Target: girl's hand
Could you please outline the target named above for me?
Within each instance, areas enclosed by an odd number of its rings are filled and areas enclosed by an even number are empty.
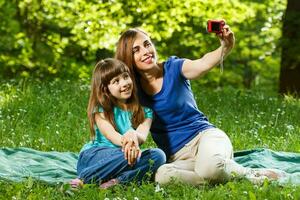
[[[217,34],[220,40],[221,44],[221,47],[222,45],[225,51],[225,53],[229,53],[230,50],[234,47],[235,41],[234,33],[231,31],[230,27],[226,24],[223,28],[222,32],[223,33]]]
[[[128,130],[122,137],[121,142],[122,146],[122,150],[124,151],[126,146],[129,142],[130,145],[128,146],[130,146],[134,143],[137,148],[139,147],[139,145],[137,133],[135,130]]]
[[[124,152],[124,156],[127,161],[128,159],[128,164],[131,165],[135,164],[136,160],[141,156],[141,151],[139,147],[138,139],[137,134],[135,130],[128,130],[123,136],[121,141],[122,145],[122,151]]]
[[[132,145],[134,146],[130,147],[128,152],[127,153],[128,158],[127,156],[128,164],[131,166],[133,166],[141,155],[141,151],[138,147],[137,149],[136,146]]]
[[[135,146],[134,143],[127,143],[127,145],[125,147],[123,153],[124,151],[124,156],[126,160],[127,160],[129,165],[132,166],[136,163],[137,159],[141,156],[141,152],[140,148]]]

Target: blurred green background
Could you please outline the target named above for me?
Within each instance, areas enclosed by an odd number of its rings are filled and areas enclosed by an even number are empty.
[[[201,79],[192,81],[192,86],[197,104],[210,120],[214,124],[226,132],[231,139],[235,150],[251,149],[261,147],[281,151],[300,152],[299,134],[300,130],[300,100],[288,95],[278,97],[278,91],[286,92],[291,87],[300,93],[300,0],[162,0],[146,0],[140,1],[121,0],[0,0],[0,147],[28,147],[43,151],[67,151],[78,152],[84,143],[89,140],[89,132],[86,114],[86,106],[88,102],[89,82],[94,64],[100,59],[113,56],[117,40],[123,31],[132,27],[140,27],[149,32],[156,46],[161,62],[172,55],[193,59],[200,58],[206,53],[215,49],[220,45],[215,35],[206,33],[206,23],[208,19],[225,19],[235,33],[236,41],[235,47],[224,63],[224,72],[220,74],[220,68],[216,67]],[[260,187],[244,180],[233,180],[224,185],[191,187],[185,184],[171,184],[158,190],[155,184],[144,184],[140,186],[118,187],[112,190],[97,190],[93,187],[86,187],[76,193],[70,192],[67,187],[43,185],[30,179],[21,183],[0,181],[0,199],[116,199],[125,197],[129,199],[293,199],[299,199],[300,190],[298,186],[282,186],[265,181]],[[150,136],[144,147],[155,147]]]
[[[131,27],[141,27],[149,32],[157,49],[161,61],[172,55],[193,59],[202,57],[205,53],[213,50],[219,46],[219,42],[215,35],[206,33],[206,23],[208,19],[225,19],[235,33],[236,45],[233,51],[224,63],[224,73],[220,76],[220,69],[216,68],[203,79],[198,82],[214,87],[229,85],[240,88],[266,87],[277,92],[279,82],[281,49],[280,44],[282,20],[287,4],[286,0],[218,0],[210,1],[188,0],[182,1],[178,0],[162,1],[146,0],[142,1],[124,0],[76,0],[72,1],[66,0],[0,0],[0,77],[7,79],[18,77],[32,77],[40,79],[89,79],[94,65],[97,60],[114,55],[115,45],[121,32]]]

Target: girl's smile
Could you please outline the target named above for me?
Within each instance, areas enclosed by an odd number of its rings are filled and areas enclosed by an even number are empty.
[[[121,102],[126,102],[127,99],[131,97],[133,88],[133,84],[132,80],[129,75],[128,72],[125,72],[113,78],[108,85],[108,89],[112,96],[113,96]]]

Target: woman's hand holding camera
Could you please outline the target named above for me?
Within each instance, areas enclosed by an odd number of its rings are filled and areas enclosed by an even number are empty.
[[[224,55],[227,55],[231,50],[234,47],[235,41],[234,33],[231,30],[229,26],[226,24],[223,28],[221,33],[218,33],[217,36],[219,37],[221,44],[221,45],[224,49]]]

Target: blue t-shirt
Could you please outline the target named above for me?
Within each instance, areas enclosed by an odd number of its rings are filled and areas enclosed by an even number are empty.
[[[132,112],[126,111],[118,107],[114,107],[113,111],[114,113],[114,120],[117,128],[116,132],[117,130],[121,135],[125,134],[128,130],[133,129],[131,121],[132,117]],[[84,145],[80,152],[81,152],[92,147],[98,146],[111,147],[119,148],[120,147],[114,144],[103,135],[96,124],[94,125],[95,135],[95,140],[91,141]],[[143,107],[145,115],[145,118],[153,118],[153,114],[152,110],[146,107]],[[99,112],[103,112],[103,108],[99,106],[98,111]]]
[[[210,123],[208,121],[206,117],[198,108],[191,89],[190,81],[185,78],[182,74],[182,67],[184,59],[180,59],[176,57],[171,57],[164,63],[163,72],[163,82],[161,90],[156,94],[152,96],[148,95],[139,88],[139,96],[142,105],[151,108],[154,113],[154,119],[150,130],[154,141],[166,154],[168,156],[172,155],[182,148],[186,144],[195,137],[198,133],[214,126]]]

